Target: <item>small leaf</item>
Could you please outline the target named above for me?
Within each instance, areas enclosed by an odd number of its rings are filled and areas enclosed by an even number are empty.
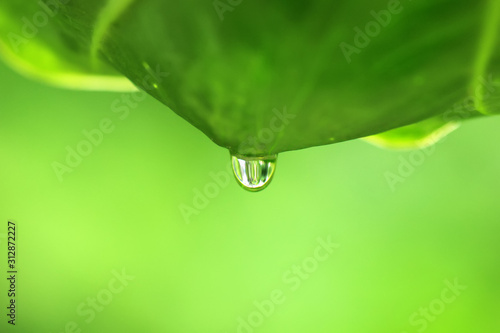
[[[446,122],[440,117],[433,117],[417,123],[405,126],[389,131],[365,138],[366,141],[380,147],[394,149],[421,149],[427,147],[436,143],[455,130],[459,127],[459,122]]]

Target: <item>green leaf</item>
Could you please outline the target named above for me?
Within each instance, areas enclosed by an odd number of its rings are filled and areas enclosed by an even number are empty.
[[[265,156],[287,151],[366,137],[402,127],[399,131],[378,136],[378,143],[394,141],[393,146],[409,146],[412,135],[415,142],[448,123],[472,117],[500,113],[500,81],[498,77],[500,66],[500,3],[496,0],[425,0],[411,1],[383,0],[331,1],[229,1],[186,0],[182,1],[146,0],[73,0],[61,2],[55,19],[60,25],[59,32],[83,58],[104,60],[139,86],[202,131],[216,143],[239,155]]]
[[[442,117],[433,117],[417,123],[405,126],[376,135],[365,138],[365,140],[379,147],[394,149],[421,149],[430,146],[434,144],[458,128],[460,123],[456,122],[445,122]]]
[[[74,42],[63,35],[60,26],[56,23],[57,9],[53,4],[33,1],[20,1],[2,0],[0,4],[0,55],[13,68],[29,77],[58,86],[80,89],[95,90],[137,91],[137,89],[131,82],[109,65],[97,59],[93,59],[76,48]]]

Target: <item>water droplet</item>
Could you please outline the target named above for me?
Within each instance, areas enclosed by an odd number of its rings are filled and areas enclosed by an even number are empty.
[[[262,157],[253,157],[232,155],[232,165],[234,174],[239,184],[245,189],[252,192],[257,192],[266,188],[272,180],[276,167],[277,155],[273,155]]]

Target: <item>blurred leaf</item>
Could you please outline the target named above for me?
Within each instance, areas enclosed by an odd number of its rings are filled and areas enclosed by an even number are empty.
[[[0,4],[0,56],[15,69],[29,77],[58,86],[81,89],[98,90],[132,91],[137,90],[133,84],[110,66],[97,59],[92,59],[75,48],[75,43],[61,34],[61,30],[54,18],[57,14],[57,8],[53,4],[33,1],[11,1],[2,0]]]
[[[379,147],[394,149],[421,149],[434,144],[459,127],[459,122],[445,122],[442,117],[433,117],[417,123],[405,126],[376,135],[365,138],[365,140]]]
[[[441,127],[449,121],[500,112],[500,85],[497,75],[500,64],[499,37],[500,2],[496,0],[480,0],[473,3],[463,0],[423,0],[407,2],[381,0],[289,2],[284,0],[268,1],[216,1],[186,0],[179,2],[157,0],[125,1],[72,0],[61,6],[55,18],[61,25],[60,31],[80,55],[105,60],[139,86],[198,128],[218,144],[240,155],[265,155],[364,137],[420,122],[430,118],[437,119],[423,124]],[[394,145],[409,144],[410,133],[419,126],[378,137],[397,141]]]

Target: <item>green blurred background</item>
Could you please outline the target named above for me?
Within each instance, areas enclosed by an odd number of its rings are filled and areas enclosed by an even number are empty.
[[[500,332],[499,201],[500,171],[500,117],[469,121],[439,145],[393,192],[385,179],[386,172],[396,173],[403,159],[408,160],[412,153],[377,149],[361,140],[281,154],[274,183],[262,193],[246,193],[233,180],[216,187],[211,172],[226,178],[229,154],[150,96],[130,110],[130,115],[122,121],[112,110],[112,104],[123,94],[66,91],[27,80],[0,64],[0,239],[2,332],[196,332],[211,333],[234,332]],[[51,163],[65,161],[67,146],[74,147],[85,138],[81,131],[96,129],[103,118],[110,118],[116,126],[81,164],[59,182]],[[7,325],[6,232],[8,218],[17,222],[18,290],[17,326]],[[341,244],[326,260],[313,267],[296,290],[286,278],[295,265],[310,264],[321,237]],[[208,185],[215,194],[186,222],[180,207],[193,206],[196,191],[204,191]],[[439,301],[442,294],[455,279],[467,287],[450,305]],[[266,317],[253,302],[268,306],[272,291],[281,290],[284,300]],[[119,292],[110,293],[110,285],[119,286],[114,275],[124,270],[129,277]],[[429,320],[418,311],[433,306]],[[95,311],[88,304],[97,298]]]

